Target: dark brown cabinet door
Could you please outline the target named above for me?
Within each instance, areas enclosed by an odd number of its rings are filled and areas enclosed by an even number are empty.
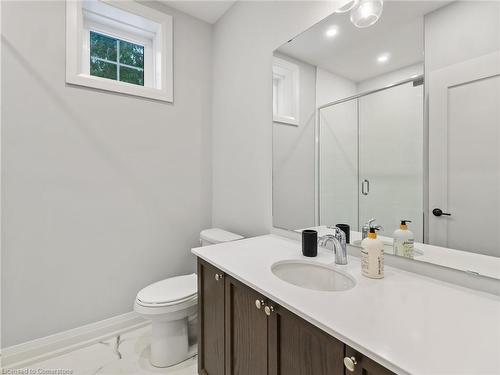
[[[344,370],[343,360],[344,356],[344,344],[302,319],[281,307],[273,306],[273,310],[269,316],[269,375],[344,375]]]
[[[361,354],[355,350],[346,345],[345,348],[345,357],[347,361],[345,372],[345,375],[396,375],[386,368],[369,358]],[[349,369],[351,367],[352,371]]]
[[[226,375],[267,375],[267,317],[263,310],[263,305],[260,309],[256,306],[256,302],[262,298],[258,293],[234,279],[227,277],[225,283],[226,348],[225,352],[226,364]]]
[[[198,314],[199,326],[198,339],[199,351],[198,362],[199,374],[204,375],[224,375],[224,336],[225,332],[224,327],[224,274],[216,268],[207,263],[202,260],[198,260]]]

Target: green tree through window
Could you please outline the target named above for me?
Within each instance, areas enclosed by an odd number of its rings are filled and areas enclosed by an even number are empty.
[[[115,38],[91,31],[90,34],[90,75],[129,83],[144,86],[144,46],[139,45]]]

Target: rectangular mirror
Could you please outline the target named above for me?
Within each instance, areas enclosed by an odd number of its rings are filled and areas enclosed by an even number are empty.
[[[386,252],[494,278],[500,278],[500,128],[500,3],[495,1],[394,1],[366,0],[361,3],[382,4],[378,21],[367,27],[358,17],[357,8],[345,13],[334,13],[274,51],[275,68],[284,62],[289,71],[287,86],[278,95],[273,75],[273,100],[283,108],[295,108],[293,121],[275,120],[273,124],[273,223],[275,227],[297,231],[307,228],[317,228],[321,235],[330,226],[347,223],[351,229],[351,245],[359,246],[368,222],[381,228],[379,233],[386,246]],[[393,248],[393,233],[399,229],[402,220],[406,220],[415,242],[413,252],[404,254]]]

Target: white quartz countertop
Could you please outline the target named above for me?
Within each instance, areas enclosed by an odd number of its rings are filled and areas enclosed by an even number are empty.
[[[341,292],[314,291],[289,284],[276,277],[271,271],[271,265],[278,261],[290,259],[306,259],[325,264],[334,264],[332,251],[319,249],[317,258],[306,258],[301,255],[301,242],[273,235],[267,235],[243,240],[192,249],[193,253],[272,300],[393,371],[400,374],[442,375],[446,374],[500,375],[500,297],[476,291],[386,266],[384,279],[377,280],[361,277],[360,262],[357,257],[349,257],[349,265],[335,266],[354,277],[357,284],[353,289]]]

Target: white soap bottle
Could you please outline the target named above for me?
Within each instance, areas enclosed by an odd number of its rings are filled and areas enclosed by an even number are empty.
[[[363,240],[361,244],[362,248],[361,252],[362,256],[361,264],[362,268],[362,275],[371,278],[379,279],[384,277],[384,246],[383,242],[378,239],[376,232],[377,228],[370,228],[368,235],[368,237]]]
[[[400,229],[396,230],[393,234],[393,250],[395,255],[396,255],[413,259],[414,257],[414,236],[412,232],[408,228],[407,223],[412,222],[409,220],[401,220]]]

